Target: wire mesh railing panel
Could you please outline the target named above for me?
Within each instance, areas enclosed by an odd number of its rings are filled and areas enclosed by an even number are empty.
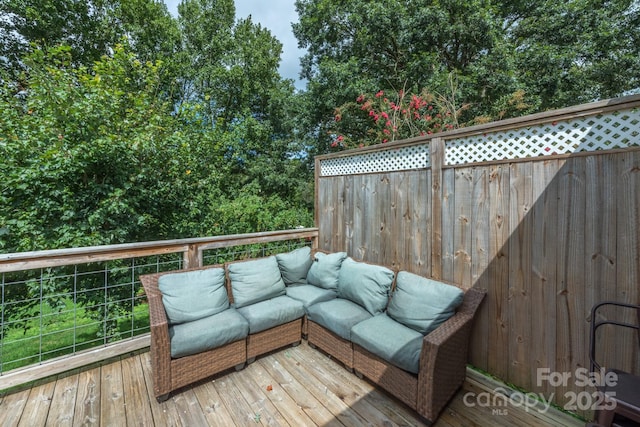
[[[145,297],[138,278],[142,274],[181,269],[183,265],[182,253],[122,259],[97,263],[89,263],[5,273],[1,273],[0,348],[0,374],[28,365],[41,363],[46,360],[133,337],[149,331],[149,320]]]
[[[203,251],[203,265],[216,265],[238,260],[265,257],[281,253],[285,253],[304,246],[312,246],[311,240],[303,239],[293,239],[284,241],[250,244],[223,248],[211,249]]]

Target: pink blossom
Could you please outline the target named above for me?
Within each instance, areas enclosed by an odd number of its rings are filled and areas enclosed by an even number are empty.
[[[381,115],[384,119],[388,119],[389,117],[387,113],[383,111],[382,113],[381,111]]]
[[[384,95],[384,93],[381,89],[378,93],[376,93],[375,97],[378,98]]]
[[[341,142],[342,141],[344,140],[344,136],[343,135],[339,135],[337,139],[337,141]]]

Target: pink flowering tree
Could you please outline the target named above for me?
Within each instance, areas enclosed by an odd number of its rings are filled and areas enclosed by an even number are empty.
[[[444,96],[436,96],[425,90],[419,93],[407,93],[403,90],[395,91],[385,91],[381,90],[374,94],[361,94],[355,101],[347,103],[335,109],[334,128],[329,132],[332,137],[331,149],[335,151],[344,149],[361,147],[419,136],[429,135],[461,127],[460,118],[461,113],[468,108],[468,104],[457,106],[454,98],[449,99]]]

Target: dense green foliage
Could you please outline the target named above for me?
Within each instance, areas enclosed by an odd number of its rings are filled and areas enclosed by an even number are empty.
[[[319,152],[327,151],[341,131],[344,138],[357,139],[376,126],[366,121],[336,124],[334,120],[336,106],[343,109],[363,94],[369,98],[382,89],[385,93],[428,94],[449,104],[446,110],[457,111],[464,106],[460,124],[481,120],[496,119],[619,96],[640,87],[640,3],[636,0],[505,1],[499,0],[382,0],[374,2],[344,2],[332,0],[296,0],[300,22],[294,25],[294,32],[307,53],[303,60],[303,73],[309,81],[307,97],[314,100],[311,120],[316,126]]]
[[[235,23],[233,1],[187,0],[180,5],[180,19],[170,18],[163,3],[151,0],[77,2],[69,0],[54,2],[11,0],[2,7],[16,18],[4,23],[22,36],[21,44],[9,36],[2,41],[6,62],[0,89],[0,148],[2,181],[0,189],[0,250],[10,252],[266,230],[311,225],[309,188],[310,174],[293,131],[292,108],[296,103],[292,83],[281,79],[277,71],[282,45],[266,30],[246,19]],[[49,31],[56,24],[59,31]]]

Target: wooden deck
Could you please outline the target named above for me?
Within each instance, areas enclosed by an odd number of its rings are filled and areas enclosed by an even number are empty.
[[[349,372],[322,353],[309,347],[304,341],[301,346],[285,349],[259,359],[240,372],[230,372],[176,393],[166,402],[159,404],[152,395],[149,354],[144,352],[94,367],[70,372],[17,391],[0,396],[0,426],[75,426],[80,425],[103,426],[250,426],[255,425],[284,426],[420,426],[425,425],[413,411]],[[562,414],[555,420],[550,412],[539,418],[521,409],[509,407],[498,413],[490,408],[468,407],[463,398],[469,391],[479,393],[485,391],[480,384],[470,378],[434,425],[439,427],[468,426],[511,426],[584,425],[577,420]]]

